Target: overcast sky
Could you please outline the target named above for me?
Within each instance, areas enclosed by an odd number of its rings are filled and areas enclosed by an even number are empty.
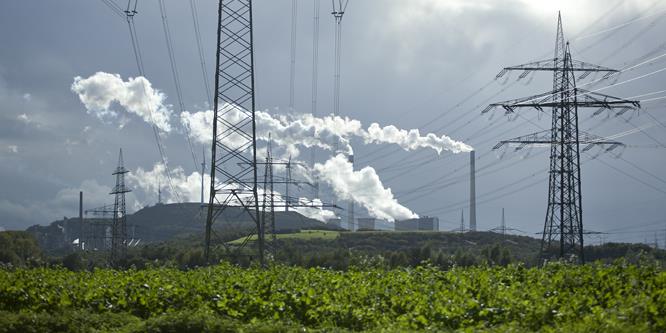
[[[361,121],[447,135],[471,145],[477,150],[478,229],[486,230],[500,225],[501,208],[505,208],[507,225],[531,234],[542,230],[546,210],[548,149],[495,152],[491,149],[498,141],[547,129],[550,125],[550,113],[527,109],[519,111],[520,117],[507,117],[501,111],[480,115],[487,103],[547,92],[553,85],[548,72],[535,73],[516,83],[519,73],[494,81],[502,67],[552,57],[558,9],[562,12],[565,38],[570,40],[574,59],[621,69],[657,58],[621,74],[617,79],[593,86],[598,89],[619,82],[601,93],[644,100],[641,113],[591,115],[597,110],[580,109],[580,128],[605,137],[623,133],[619,139],[628,146],[611,154],[593,151],[582,155],[584,229],[611,232],[603,237],[607,240],[653,242],[657,230],[662,247],[666,238],[666,168],[666,98],[666,69],[666,57],[658,57],[666,52],[666,2],[650,0],[605,0],[551,1],[529,0],[351,0],[343,21],[341,114]],[[78,190],[84,191],[86,209],[113,202],[109,192],[119,147],[124,150],[126,168],[150,170],[160,160],[150,126],[135,115],[126,114],[122,121],[103,121],[87,111],[71,87],[75,77],[88,77],[99,71],[116,74],[125,80],[138,75],[126,24],[101,1],[66,0],[48,1],[25,0],[0,2],[0,228],[19,229],[78,214]],[[436,153],[431,150],[406,152],[392,146],[368,145],[353,141],[357,168],[372,166],[401,203],[419,215],[439,216],[443,230],[458,227],[462,208],[468,218],[468,154]],[[288,110],[290,49],[291,0],[255,0],[254,5],[257,108],[277,114]],[[188,1],[165,0],[186,110],[199,111],[208,109]],[[147,79],[166,96],[167,104],[177,105],[157,0],[142,0],[135,19]],[[295,112],[310,113],[311,100],[313,0],[298,0],[298,13]],[[322,1],[319,75],[319,115],[332,113],[334,24],[329,1]],[[217,3],[212,0],[197,0],[208,74],[214,74]],[[176,128],[164,138],[170,164],[188,176],[196,171],[182,129]],[[157,195],[137,187],[130,198],[132,210],[155,203]],[[600,78],[593,75],[578,81],[582,84]],[[320,163],[331,156],[319,152]],[[587,242],[598,242],[600,238],[588,237]],[[358,217],[368,214],[359,209]]]

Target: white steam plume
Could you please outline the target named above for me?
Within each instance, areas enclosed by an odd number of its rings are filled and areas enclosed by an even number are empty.
[[[307,207],[292,207],[291,209],[297,212],[306,217],[317,220],[322,222],[326,222],[332,219],[337,217],[333,211],[322,208],[322,203],[320,199],[315,199],[311,201],[305,198],[300,198],[299,203],[303,205],[307,205]]]
[[[339,154],[322,164],[320,163],[315,164],[314,170],[320,180],[329,184],[332,188],[338,198],[345,200],[352,200],[358,203],[368,210],[369,214],[374,217],[391,221],[413,218],[419,217],[407,208],[399,204],[394,197],[390,188],[385,188],[374,169],[371,167],[366,167],[358,171],[353,171],[353,166],[344,155]]]
[[[171,110],[164,104],[166,96],[161,92],[152,88],[151,83],[144,77],[129,78],[126,82],[117,74],[111,74],[103,72],[98,72],[87,78],[76,76],[70,90],[76,93],[88,112],[95,114],[98,118],[105,120],[118,117],[118,112],[111,109],[113,103],[117,103],[128,112],[139,116],[146,122],[154,125],[164,132],[171,132],[170,118]]]
[[[315,147],[333,151],[337,145],[338,151],[352,156],[353,152],[350,142],[351,137],[361,138],[367,144],[395,144],[407,151],[426,148],[435,150],[439,154],[443,151],[450,151],[454,153],[469,152],[473,148],[462,142],[456,141],[445,135],[438,136],[432,133],[421,135],[419,129],[403,130],[392,125],[383,127],[376,123],[372,123],[366,130],[362,126],[361,122],[347,117],[332,116],[316,117],[310,114],[272,115],[264,111],[255,111],[258,139],[267,141],[270,133],[272,141],[277,144],[286,147],[289,152],[297,152],[296,146]],[[201,142],[210,143],[212,139],[212,132],[213,110],[193,113],[185,112],[181,113],[181,123],[189,128],[194,138]],[[241,111],[226,103],[222,108],[230,118]],[[226,112],[230,107],[232,112]]]
[[[462,142],[456,141],[445,135],[438,136],[433,133],[429,133],[422,137],[418,129],[404,130],[391,125],[383,127],[376,123],[372,123],[364,135],[364,139],[366,143],[384,143],[397,144],[405,150],[414,150],[422,148],[429,148],[435,150],[439,155],[444,149],[454,153],[469,152],[474,148]]]
[[[259,140],[268,141],[269,137],[276,144],[287,148],[295,157],[298,153],[296,146],[315,147],[333,151],[336,145],[340,151],[349,154],[354,153],[348,139],[351,135],[361,136],[364,132],[359,121],[346,118],[328,116],[320,118],[314,117],[310,114],[302,115],[290,115],[274,116],[264,111],[255,111],[255,117],[257,129],[256,135]],[[212,139],[212,124],[214,114],[212,110],[191,113],[187,112],[180,113],[181,123],[189,129],[193,139],[203,143],[210,143]],[[230,123],[236,123],[234,119],[241,116],[241,109],[225,103],[221,108]],[[244,140],[241,138],[224,137],[225,144],[232,146],[237,146],[236,139]],[[217,128],[221,132],[228,128]]]
[[[127,175],[128,183],[133,187],[141,189],[144,193],[150,196],[156,195],[159,187],[161,187],[165,203],[177,203],[178,199],[173,193],[167,181],[167,177],[166,170],[162,163],[156,163],[151,170],[145,170],[140,167]],[[182,167],[171,168],[171,179],[173,186],[180,196],[180,200],[187,202],[199,202],[200,198],[201,180],[201,174],[196,171],[189,175],[186,175]],[[324,222],[336,216],[334,212],[323,208],[321,200],[317,199],[311,200],[304,198],[299,198],[299,204],[309,207],[293,207],[292,209],[297,212],[306,217]],[[274,191],[275,203],[278,207],[275,211],[284,211],[284,200],[279,192]],[[207,201],[209,197],[210,177],[207,173],[204,177],[204,200]],[[263,189],[258,188],[260,202],[263,202]],[[243,200],[252,200],[251,196],[243,197]]]
[[[418,129],[404,130],[391,125],[383,127],[374,122],[365,130],[360,121],[346,117],[332,116],[316,117],[310,114],[272,115],[265,111],[255,111],[258,140],[267,141],[270,137],[278,145],[284,147],[294,158],[298,153],[297,146],[308,147],[316,147],[349,155],[354,154],[349,141],[354,137],[362,139],[366,144],[396,144],[405,150],[432,149],[439,154],[443,151],[450,151],[456,153],[472,151],[472,147],[443,135],[439,136],[432,133],[422,135]],[[117,103],[129,113],[138,115],[145,121],[156,126],[163,132],[171,132],[170,118],[171,114],[169,106],[165,104],[166,95],[155,89],[145,77],[129,78],[126,82],[117,74],[98,72],[88,78],[76,77],[71,88],[78,96],[88,111],[101,119],[119,118],[118,112],[111,109],[113,104]],[[212,140],[213,110],[181,113],[180,118],[181,123],[188,128],[195,139],[200,142],[210,144]],[[226,103],[220,107],[230,124],[236,124],[244,117],[242,108]],[[239,147],[246,143],[246,139],[237,135],[224,137],[226,146]],[[119,120],[121,124],[125,121],[121,115]],[[224,131],[225,127],[218,130]]]

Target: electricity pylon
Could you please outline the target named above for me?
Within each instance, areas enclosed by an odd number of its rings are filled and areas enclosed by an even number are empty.
[[[218,4],[218,19],[215,86],[212,154],[210,171],[211,175],[210,193],[205,232],[204,256],[208,262],[210,258],[212,228],[217,218],[229,207],[240,207],[255,222],[258,248],[258,257],[261,265],[264,266],[264,229],[260,220],[257,187],[257,172],[254,73],[252,7],[252,0],[220,0]]]
[[[111,194],[115,195],[113,214],[111,252],[111,266],[117,266],[121,260],[126,257],[127,241],[126,211],[125,194],[132,191],[125,186],[125,176],[129,171],[124,168],[122,149],[120,149],[118,162],[118,166],[112,174],[116,177],[116,185],[110,193]]]
[[[499,78],[509,71],[517,70],[522,71],[518,79],[523,78],[533,71],[553,71],[553,90],[542,94],[489,105],[483,113],[500,106],[504,108],[507,114],[524,107],[533,108],[540,112],[545,108],[552,108],[552,125],[550,131],[544,131],[500,142],[494,149],[507,145],[517,145],[517,150],[527,145],[549,145],[551,150],[550,160],[548,204],[541,245],[540,256],[542,260],[557,257],[561,258],[573,256],[580,262],[584,262],[583,244],[583,227],[580,158],[580,145],[585,145],[583,152],[594,146],[601,146],[610,151],[623,144],[586,133],[579,133],[578,118],[578,108],[635,109],[641,108],[639,102],[622,99],[585,90],[576,87],[575,72],[582,72],[581,79],[593,72],[605,72],[605,78],[619,71],[572,59],[568,42],[564,41],[561,17],[558,13],[557,34],[554,58],[505,68],[496,76]]]

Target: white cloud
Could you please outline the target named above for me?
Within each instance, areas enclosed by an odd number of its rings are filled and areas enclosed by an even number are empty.
[[[151,170],[145,170],[140,167],[127,175],[127,180],[130,185],[137,189],[141,189],[144,194],[152,197],[157,195],[158,188],[162,188],[163,201],[167,203],[186,202],[200,202],[201,178],[201,173],[195,172],[187,176],[182,167],[170,168],[171,182],[170,184],[164,164],[156,163]],[[207,173],[204,177],[204,197],[206,201],[209,195],[210,177]],[[178,194],[173,193],[172,186]]]
[[[17,119],[27,124],[29,124],[31,121],[27,115],[27,114],[24,113],[17,116]]]
[[[171,132],[170,118],[171,112],[168,107],[164,104],[166,96],[161,92],[154,89],[149,81],[145,77],[129,78],[126,82],[117,74],[111,74],[103,72],[98,72],[88,78],[76,77],[71,87],[72,91],[76,93],[88,112],[94,114],[102,120],[106,120],[118,118],[118,112],[111,109],[113,103],[117,103],[129,113],[137,115],[147,122],[156,126],[162,131]],[[123,121],[120,126],[124,126]]]
[[[409,209],[399,204],[395,198],[390,188],[385,188],[375,170],[371,167],[366,167],[358,171],[354,170],[352,165],[343,154],[339,154],[322,164],[319,163],[315,164],[314,169],[319,179],[330,185],[337,197],[343,200],[352,200],[358,203],[368,210],[369,214],[374,217],[391,221],[419,217]]]
[[[19,149],[18,151],[18,146],[16,145],[8,145],[7,147],[7,151],[14,154],[18,153]]]
[[[7,200],[0,200],[0,216],[3,216],[3,221],[0,221],[6,229],[23,229],[34,224],[38,224],[45,225],[66,216],[72,217],[78,216],[79,198],[79,191],[83,191],[84,195],[84,209],[88,209],[105,205],[113,202],[113,196],[108,193],[112,190],[109,186],[102,185],[93,180],[85,180],[77,187],[71,187],[65,188],[57,192],[52,199],[41,201],[31,201],[27,203],[19,203]],[[135,201],[134,197],[130,192],[127,199],[130,204]]]

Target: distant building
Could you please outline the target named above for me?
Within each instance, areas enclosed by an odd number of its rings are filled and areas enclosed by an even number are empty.
[[[375,230],[376,228],[376,219],[374,218],[359,218],[357,219],[357,223],[358,227],[357,230]]]
[[[413,219],[401,220],[395,222],[395,231],[439,231],[439,221],[437,217],[432,217],[425,216]]]

